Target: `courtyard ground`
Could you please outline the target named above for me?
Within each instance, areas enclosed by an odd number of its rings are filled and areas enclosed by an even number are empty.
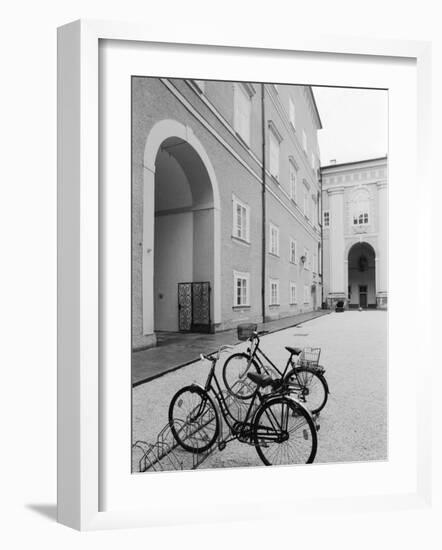
[[[197,360],[201,353],[207,355],[215,351],[222,345],[234,345],[239,343],[236,328],[229,330],[209,334],[199,333],[157,332],[157,346],[149,349],[134,351],[132,355],[131,373],[133,386],[139,385],[152,380],[169,372],[176,370]],[[293,327],[305,321],[331,313],[326,310],[315,310],[280,319],[258,324],[258,331],[274,332],[286,328]]]
[[[326,369],[326,376],[331,392],[326,406],[319,417],[318,449],[315,461],[321,463],[378,460],[386,460],[388,447],[387,430],[388,413],[387,400],[388,375],[387,366],[387,330],[388,314],[384,311],[366,310],[331,314],[306,322],[301,325],[264,336],[261,341],[264,352],[278,364],[285,364],[288,357],[284,345],[322,347],[320,362]],[[200,361],[133,388],[133,441],[140,440],[154,442],[158,433],[167,422],[168,406],[175,392],[183,386],[195,382],[204,384],[210,364],[206,361]],[[233,441],[222,451],[217,450],[207,458],[201,467],[208,468],[250,466],[262,465],[254,447]],[[220,381],[222,365],[229,354],[246,348],[244,342],[223,355],[215,370]]]

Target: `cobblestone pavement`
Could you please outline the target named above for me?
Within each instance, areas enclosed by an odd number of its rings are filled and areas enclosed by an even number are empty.
[[[320,362],[326,369],[326,376],[331,392],[328,402],[319,418],[321,428],[318,434],[318,450],[315,461],[320,463],[377,460],[387,460],[387,436],[387,313],[382,311],[347,311],[343,313],[335,313],[306,322],[302,325],[270,334],[262,338],[262,349],[278,364],[285,363],[287,356],[284,345],[322,347]],[[167,422],[168,406],[175,392],[183,386],[193,382],[204,383],[208,373],[209,363],[200,361],[133,389],[133,440],[155,441],[156,435]],[[225,450],[215,452],[207,458],[202,466],[206,468],[252,466],[262,465],[254,447],[234,441],[228,444]],[[224,354],[217,367],[217,374],[221,382],[221,365],[232,351]],[[246,344],[239,344],[234,351],[241,351]]]

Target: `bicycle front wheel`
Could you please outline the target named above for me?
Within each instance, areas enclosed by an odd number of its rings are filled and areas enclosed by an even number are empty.
[[[265,402],[256,414],[253,424],[253,434],[255,447],[260,458],[265,465],[283,465],[307,463],[312,463],[316,455],[317,447],[317,435],[316,428],[310,414],[302,405],[291,399],[283,397],[279,397]]]
[[[179,390],[173,397],[169,407],[169,424],[174,437],[177,443],[184,449],[190,452],[201,453],[209,449],[215,442],[219,434],[220,424],[218,414],[212,399],[206,391],[197,386],[186,386]]]
[[[297,367],[288,373],[284,379],[290,389],[303,404],[309,409],[312,414],[318,414],[326,405],[328,398],[328,387],[322,375],[307,367]]]
[[[222,377],[226,388],[230,394],[240,399],[250,399],[256,390],[256,385],[247,376],[248,372],[260,373],[260,368],[256,362],[246,353],[238,353],[229,357],[224,364],[222,372]]]

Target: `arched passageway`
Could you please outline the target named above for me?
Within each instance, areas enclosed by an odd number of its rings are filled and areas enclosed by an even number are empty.
[[[350,308],[354,308],[358,307],[365,308],[376,308],[376,263],[375,252],[372,246],[364,241],[353,245],[349,251],[348,258],[348,304]]]
[[[178,137],[169,137],[161,143],[155,160],[154,290],[154,331],[174,331],[183,330],[210,331],[212,323],[211,300],[214,278],[214,199],[212,186],[207,169],[195,149],[186,141]]]

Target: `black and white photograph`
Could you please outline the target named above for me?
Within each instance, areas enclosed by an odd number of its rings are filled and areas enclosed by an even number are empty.
[[[142,76],[131,78],[132,190],[131,216],[132,234],[131,274],[132,336],[132,473],[145,473],[180,470],[380,461],[388,461],[388,90],[321,86],[316,84],[240,82]]]
[[[433,0],[400,4],[376,0],[360,7],[347,0],[258,4],[250,0],[139,2],[21,0],[5,4],[3,14],[2,159],[2,414],[2,523],[0,546],[8,550],[130,548],[189,550],[299,550],[437,549],[441,547],[442,485],[441,419],[440,316],[437,303],[441,193],[438,138],[442,124],[442,40],[439,3]]]

